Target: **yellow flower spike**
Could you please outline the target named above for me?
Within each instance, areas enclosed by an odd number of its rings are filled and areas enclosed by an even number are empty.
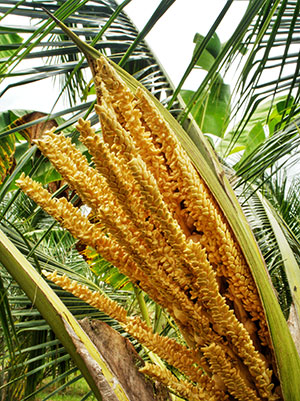
[[[233,312],[228,306],[225,300],[218,291],[218,287],[215,278],[215,273],[212,269],[211,265],[207,262],[203,250],[199,250],[198,244],[190,243],[193,252],[197,257],[198,262],[201,266],[198,271],[199,299],[199,303],[205,307],[210,314],[216,330],[218,334],[226,337],[229,342],[234,346],[235,351],[249,369],[249,373],[253,378],[259,390],[263,393],[266,391],[271,395],[269,388],[271,381],[271,372],[268,370],[265,362],[261,355],[255,349],[249,334],[243,325],[238,321]]]
[[[157,184],[153,176],[147,169],[145,164],[141,158],[137,157],[131,159],[128,165],[135,179],[138,184],[145,203],[145,207],[150,210],[155,221],[165,233],[168,243],[172,246],[175,251],[182,252],[183,247],[186,245],[185,237],[180,228],[176,220],[174,220],[158,189]]]
[[[45,156],[49,158],[57,170],[68,182],[70,187],[74,189],[84,202],[96,212],[100,205],[108,203],[114,208],[114,199],[111,194],[103,177],[94,169],[89,166],[87,160],[75,146],[70,142],[69,138],[65,138],[64,136],[58,136],[54,134],[48,134],[36,142],[37,146]]]
[[[38,141],[38,145],[41,150],[52,162],[57,169],[76,191],[84,202],[93,209],[100,219],[101,224],[106,226],[118,239],[118,243],[125,249],[135,255],[134,261],[140,264],[146,264],[145,260],[141,256],[138,250],[144,244],[140,243],[136,248],[138,238],[135,242],[135,247],[128,242],[128,235],[124,235],[125,229],[131,229],[134,233],[135,229],[130,220],[127,219],[122,210],[116,202],[102,176],[98,174],[95,170],[89,167],[85,159],[85,166],[82,159],[81,162],[83,172],[76,169],[76,159],[80,160],[78,153],[81,153],[74,147],[69,149],[70,142],[63,136],[58,138],[54,135],[49,135],[44,139]],[[86,128],[81,120],[78,126],[78,130]],[[64,148],[66,152],[62,153],[56,150],[58,145],[59,149]],[[158,294],[153,288],[150,295],[154,296]],[[72,155],[72,159],[66,158],[66,153]],[[147,285],[145,279],[142,284]],[[147,256],[147,251],[143,253]],[[135,240],[138,236],[132,238]],[[147,286],[148,291],[150,286]],[[103,204],[107,206],[102,207]]]
[[[33,200],[48,213],[53,217],[76,238],[80,239],[87,245],[91,246],[107,260],[115,266],[124,274],[130,278],[133,283],[138,282],[143,289],[148,290],[148,280],[144,273],[139,268],[128,254],[111,238],[107,236],[96,226],[90,223],[86,217],[81,214],[80,210],[76,208],[64,198],[57,199],[51,198],[51,194],[38,183],[34,181],[22,174],[17,181],[18,186]]]
[[[76,147],[72,142],[70,138],[63,135],[58,135],[54,133],[55,129],[44,134],[42,138],[35,140],[34,142],[39,148],[42,152],[43,147],[43,152],[47,151],[48,144],[55,150],[50,153],[53,155],[57,152],[59,152],[64,155],[75,164],[78,170],[84,172],[89,168],[86,158]]]
[[[154,379],[159,381],[170,388],[176,393],[182,397],[190,401],[225,401],[228,399],[225,395],[222,399],[217,394],[212,396],[199,386],[196,386],[186,380],[179,380],[168,370],[157,366],[153,364],[146,363],[144,367],[138,370],[141,372],[149,376]]]
[[[56,271],[50,272],[43,270],[42,272],[47,278],[49,280],[56,284],[65,290],[80,298],[92,306],[102,311],[109,316],[123,324],[127,322],[127,311],[116,302],[112,300],[105,295],[99,292],[92,291],[86,286],[80,284],[74,280],[72,280],[65,275],[58,275]]]
[[[183,288],[189,284],[182,271],[177,267],[175,262],[176,258],[168,255],[171,251],[160,232],[152,228],[150,222],[146,220],[149,215],[145,210],[140,202],[140,193],[137,189],[132,177],[125,175],[126,167],[125,165],[122,171],[119,159],[112,153],[110,153],[106,146],[91,128],[89,123],[79,120],[77,128],[81,134],[82,141],[87,146],[91,153],[98,169],[105,177],[109,184],[111,189],[128,215],[133,221],[147,245],[151,249],[151,254],[145,248],[144,255],[144,261],[140,260],[140,263],[145,264],[146,259],[148,259],[148,266],[152,266],[152,273],[148,271],[148,274],[154,276],[157,283],[158,268],[156,268],[157,264],[161,265],[160,260],[164,257],[165,261],[162,265],[162,269],[167,271],[169,276]],[[134,229],[125,219],[123,225],[119,219],[117,225],[112,216],[109,220],[109,210],[106,209],[101,218],[104,222],[106,218],[106,223],[114,235],[118,236],[120,244],[131,250],[133,254],[138,251],[138,244],[132,234],[134,234]],[[167,289],[169,281],[168,277],[164,277],[162,281]],[[130,241],[130,244],[126,244],[125,241]],[[123,235],[123,239],[119,236]],[[164,288],[162,293],[165,293]]]
[[[196,357],[195,350],[189,349],[183,345],[180,344],[175,340],[168,337],[164,337],[154,333],[150,327],[141,324],[141,320],[137,317],[129,319],[124,328],[127,332],[152,351],[156,353],[161,358],[165,360],[169,364],[175,367],[190,378],[191,380],[200,384],[209,391],[214,390],[214,383],[208,376],[204,374],[202,369],[199,369],[199,359]]]
[[[109,101],[117,114],[119,115],[119,118],[123,119],[126,112],[132,110],[132,104],[134,101],[134,96],[127,86],[107,61],[104,57],[100,57],[97,61],[97,73],[95,77],[95,85],[97,89],[99,88],[100,92],[103,93],[102,86],[105,86],[109,94]]]
[[[104,82],[101,82],[101,88],[102,94],[101,107],[96,108],[97,112],[101,115],[101,111],[105,110],[106,114],[112,117],[114,113],[115,117],[122,128],[126,129],[130,134],[139,153],[142,158],[146,163],[149,170],[154,176],[157,181],[161,183],[161,187],[164,187],[166,193],[174,188],[172,187],[172,183],[168,183],[169,179],[166,167],[164,162],[164,158],[159,149],[154,146],[150,133],[146,130],[141,121],[142,115],[139,109],[135,107],[136,103],[133,96],[126,86],[122,84],[118,87],[118,93],[117,100],[106,88]],[[115,132],[111,126],[107,125],[103,115],[101,121],[102,121],[103,135],[104,139],[111,145],[115,138]],[[105,65],[106,74],[109,71],[112,75],[113,79],[118,79],[113,70],[105,60],[101,60]],[[123,95],[126,100],[120,103],[120,99]]]
[[[124,329],[130,334],[137,338],[140,342],[159,355],[161,350],[163,358],[176,367],[180,368],[195,381],[199,382],[209,392],[213,391],[213,385],[208,376],[204,376],[201,371],[193,366],[197,361],[192,351],[177,343],[173,340],[169,338],[164,338],[157,335],[153,334],[152,330],[137,317],[132,319],[128,318],[126,310],[117,303],[99,292],[91,291],[88,287],[68,278],[66,275],[58,275],[56,271],[50,272],[43,270],[43,274],[50,280],[62,288],[76,296],[115,319],[124,325]],[[178,357],[180,354],[180,360]]]
[[[90,127],[90,123],[80,119],[78,123],[77,128],[81,135],[80,138],[89,150],[93,158],[96,167],[99,172],[106,180],[112,192],[131,219],[135,221],[144,221],[149,215],[142,207],[139,201],[140,195],[138,188],[134,183],[133,179],[126,165],[121,165],[119,160],[114,154],[110,152],[108,146],[101,139],[99,135],[96,135],[94,130]],[[135,198],[136,200],[134,205],[131,204],[130,199],[132,199]],[[138,213],[135,211],[139,205]]]
[[[117,150],[115,143],[115,137],[114,132],[110,126],[104,123],[106,121],[101,119],[101,112],[98,108],[99,119],[101,123],[101,134],[104,141],[110,149],[110,151],[115,152],[116,154]],[[116,113],[112,106],[111,102],[110,101],[111,99],[109,94],[107,90],[103,84],[101,84],[101,88],[102,94],[101,103],[98,103],[99,106],[103,107],[112,118],[114,118],[120,122],[120,118],[123,118],[120,116],[116,117]],[[97,111],[95,107],[96,113]]]
[[[120,157],[124,157],[124,160],[127,161],[132,157],[137,155],[137,150],[133,141],[129,133],[122,127],[115,114],[110,112],[110,111],[107,107],[96,105],[95,110],[100,117],[101,125],[104,129],[106,134],[109,138],[109,141],[112,143],[111,148]]]
[[[231,363],[230,359],[219,345],[213,343],[209,346],[201,349],[208,360],[212,370],[224,383],[228,389],[231,395],[235,397],[238,401],[259,401],[262,399],[260,397],[268,399],[270,401],[274,401],[279,399],[276,395],[272,396],[269,391],[264,393],[262,390],[260,395],[257,394],[255,390],[251,389],[245,382],[234,365]]]
[[[231,296],[241,299],[244,307],[254,320],[259,320],[261,329],[259,333],[262,345],[270,344],[268,332],[262,305],[252,276],[238,245],[233,238],[221,211],[204,182],[197,173],[188,157],[182,148],[177,138],[159,114],[152,102],[139,87],[135,95],[139,98],[138,106],[142,112],[143,118],[154,142],[164,156],[169,167],[169,180],[173,180],[177,187],[171,196],[168,190],[168,197],[173,197],[173,201],[169,200],[169,206],[176,216],[183,229],[190,229],[191,238],[201,242],[205,248],[209,259],[220,276],[224,276],[228,280]],[[184,207],[181,211],[177,204],[184,200]],[[162,195],[164,195],[164,189],[160,188]]]

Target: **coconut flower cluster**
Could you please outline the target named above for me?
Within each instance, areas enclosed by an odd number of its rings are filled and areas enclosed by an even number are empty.
[[[88,148],[94,163],[94,168],[67,137],[50,132],[35,142],[42,153],[48,158],[85,204],[91,208],[97,222],[93,223],[68,201],[54,198],[39,184],[24,176],[17,183],[31,198],[85,244],[92,247],[142,289],[172,316],[186,340],[186,346],[153,333],[140,319],[128,317],[125,310],[101,294],[94,294],[84,287],[56,274],[47,274],[48,278],[118,320],[130,334],[183,374],[186,379],[179,379],[160,367],[148,363],[143,369],[144,373],[159,380],[189,400],[207,400],[274,401],[280,399],[268,330],[262,305],[250,270],[223,213],[174,134],[144,90],[140,88],[133,94],[105,58],[101,56],[96,65],[95,85],[99,104],[95,106],[102,128],[101,135],[96,133],[88,121],[80,119],[77,126],[82,143]]]

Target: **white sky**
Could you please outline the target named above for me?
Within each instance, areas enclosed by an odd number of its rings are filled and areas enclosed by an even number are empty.
[[[193,53],[194,47],[193,38],[197,32],[205,36],[221,11],[225,4],[225,0],[176,0],[175,2],[161,18],[150,32],[145,39],[157,57],[175,85],[178,84],[189,63]],[[140,31],[142,29],[159,4],[161,0],[132,0],[125,10]],[[227,14],[217,30],[217,33],[222,43],[228,40],[239,22],[247,7],[249,1],[235,1],[230,8]],[[192,89],[199,83],[194,80],[185,83],[185,88]]]
[[[146,41],[176,86],[188,65],[192,55],[194,47],[193,40],[195,33],[206,34],[225,4],[225,0],[176,0],[147,36]],[[36,83],[10,89],[0,99],[0,110],[6,110],[10,108],[27,109],[48,112],[56,99],[57,91],[53,91],[53,81],[51,78]],[[131,0],[133,1],[124,9],[140,31],[159,5],[160,0]],[[222,42],[226,41],[230,36],[237,25],[247,6],[248,1],[235,1],[229,11],[228,15],[221,24],[217,32]],[[198,69],[187,81],[183,88],[190,89],[197,89],[203,76]],[[18,24],[17,18],[13,16],[13,20],[4,19],[3,24]],[[36,61],[28,60],[27,65],[33,65]],[[65,106],[60,102],[58,106],[59,110]]]

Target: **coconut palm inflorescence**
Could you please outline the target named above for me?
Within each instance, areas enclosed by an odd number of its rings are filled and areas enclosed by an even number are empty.
[[[262,304],[251,272],[224,214],[169,126],[146,93],[140,88],[133,94],[106,59],[101,56],[95,64],[95,81],[98,103],[95,108],[102,126],[101,134],[92,129],[89,122],[80,119],[77,126],[82,143],[87,147],[93,158],[93,167],[68,138],[50,132],[35,142],[38,147],[96,216],[93,223],[77,208],[63,198],[53,198],[41,185],[22,175],[17,184],[33,199],[77,238],[94,249],[126,275],[171,315],[185,338],[186,346],[156,334],[138,317],[131,318],[123,308],[103,295],[94,293],[84,286],[56,273],[44,273],[48,278],[119,321],[128,333],[182,373],[178,377],[155,365],[147,364],[141,371],[168,385],[173,391],[190,400],[278,400],[282,399],[270,337]]]

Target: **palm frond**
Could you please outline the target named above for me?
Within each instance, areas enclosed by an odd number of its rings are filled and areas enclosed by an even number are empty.
[[[299,205],[299,186],[292,184],[299,183],[297,178],[288,183],[286,172],[282,173],[280,172],[269,179],[263,180],[263,184],[260,188],[245,184],[242,191],[240,186],[237,190],[240,200],[243,204],[243,209],[255,235],[262,253],[266,262],[282,310],[286,318],[291,320],[291,331],[296,345],[299,341],[297,331],[293,330],[293,326],[299,327],[299,323],[300,301],[298,293],[298,289],[300,285],[300,272],[299,268],[300,264],[299,241],[299,220],[297,216]]]
[[[286,237],[294,253],[295,257],[300,265],[300,256],[299,252],[300,246],[299,217],[300,209],[299,179],[298,175],[293,178],[288,177],[286,169],[276,174],[264,185],[263,190],[264,195],[276,211],[286,234]]]
[[[243,46],[247,46],[249,53],[238,82],[239,98],[236,104],[236,111],[243,107],[245,111],[238,127],[237,134],[242,131],[244,126],[247,122],[259,104],[267,99],[275,100],[279,95],[286,94],[287,96],[284,109],[286,109],[292,97],[296,100],[288,114],[285,111],[277,125],[277,130],[282,129],[288,125],[296,111],[299,97],[299,87],[298,83],[299,65],[299,49],[298,34],[300,26],[299,8],[300,4],[296,1],[271,1],[267,1],[253,20],[243,41]]]
[[[274,286],[276,290],[279,302],[282,310],[287,320],[289,314],[289,310],[292,300],[289,286],[285,271],[283,256],[280,250],[268,215],[258,193],[252,189],[250,195],[248,191],[243,193],[239,198],[242,202],[244,199],[243,209],[250,224],[265,260]]]
[[[108,55],[117,63],[126,55],[126,62],[122,61],[124,68],[132,74],[137,74],[139,79],[148,79],[144,82],[150,91],[163,101],[172,93],[172,85],[155,57],[142,39],[160,17],[173,2],[163,0],[144,31],[141,38],[132,22],[122,10],[128,1],[119,6],[114,0],[94,2],[92,6],[83,2],[67,2],[60,9],[56,2],[42,4],[46,9],[53,12],[79,35],[84,36],[86,41],[102,52]],[[18,62],[25,58],[35,58],[39,64],[41,59],[48,60],[47,65],[35,66],[35,72],[40,71],[33,79],[44,79],[50,76],[61,76],[63,80],[63,88],[67,88],[73,101],[83,96],[84,89],[86,85],[82,75],[82,68],[87,66],[74,44],[68,40],[62,31],[58,28],[53,29],[50,37],[45,35],[44,28],[49,26],[48,16],[42,9],[40,3],[30,2],[22,2],[18,7],[11,10],[11,15],[20,15],[35,18],[40,21],[41,27],[32,29],[34,32],[24,45],[24,51],[18,47],[13,55],[4,64],[10,65],[15,58]],[[33,72],[31,68],[16,72],[12,68],[9,73],[19,77]],[[3,26],[2,29],[17,32],[23,32],[31,29],[25,26],[15,28]],[[8,12],[11,2],[0,2],[0,13]],[[17,82],[17,85],[28,84],[29,80],[25,80]],[[33,46],[41,51],[29,52]],[[67,7],[72,5],[72,15]],[[130,58],[127,52],[130,47]],[[134,38],[139,37],[138,43]],[[4,91],[9,90],[7,86]]]
[[[1,283],[3,283],[1,293],[0,314],[2,323],[1,332],[5,339],[1,346],[2,369],[1,373],[2,391],[10,399],[26,399],[61,380],[70,377],[69,384],[74,383],[73,374],[77,373],[77,380],[82,377],[78,373],[78,368],[71,361],[69,354],[55,337],[49,325],[43,318],[33,304],[16,283],[7,273],[5,269],[1,268]],[[87,285],[94,290],[96,289],[107,292],[112,299],[117,297],[119,302],[126,304],[128,297],[128,291],[115,293],[111,286],[100,284],[99,280],[92,272],[81,256],[74,249],[74,240],[60,229],[56,232],[51,230],[48,235],[34,252],[34,255],[29,256],[30,250],[20,236],[20,230],[14,229],[2,220],[1,229],[6,233],[21,252],[33,262],[37,259],[40,267],[49,270],[57,270],[62,273],[66,272],[74,278]],[[40,214],[39,219],[32,218],[32,209],[37,208],[32,204],[20,201],[19,205],[14,202],[14,208],[19,207],[19,217],[15,210],[10,212],[6,217],[14,217],[14,225],[22,229],[24,234],[31,231],[28,239],[33,240],[39,237],[39,230],[44,230],[43,226],[52,224],[49,218]],[[107,316],[54,285],[50,285],[59,297],[78,320],[87,317],[104,321],[120,330],[119,326]],[[36,386],[48,377],[46,386]],[[64,388],[66,384],[62,383],[53,393]],[[24,220],[27,214],[28,218]],[[62,240],[63,244],[59,245]]]
[[[297,127],[300,121],[298,117],[296,120],[291,122],[282,130],[277,131],[274,135],[268,137],[264,140],[256,147],[242,160],[235,166],[237,173],[241,178],[238,185],[242,185],[245,181],[252,182],[258,179],[259,180],[264,176],[264,172],[270,175],[270,169],[273,165],[273,174],[283,166],[287,168],[299,160],[297,156],[297,150],[299,147],[299,136]]]

